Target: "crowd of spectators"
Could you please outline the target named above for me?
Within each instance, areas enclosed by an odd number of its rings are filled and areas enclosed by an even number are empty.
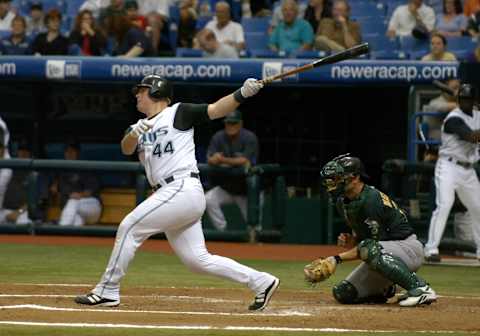
[[[340,51],[365,41],[370,42],[372,51],[403,51],[403,58],[431,60],[465,60],[476,61],[478,57],[477,41],[480,34],[480,0],[254,0],[84,0],[56,1],[57,7],[47,0],[0,0],[0,50],[1,54],[68,55],[100,56],[105,55],[129,57],[174,56],[177,49],[196,49],[199,56],[232,58],[256,56],[255,50],[268,50],[267,56],[298,57],[304,52],[314,52],[327,53]],[[411,38],[416,40],[415,52],[410,52]]]

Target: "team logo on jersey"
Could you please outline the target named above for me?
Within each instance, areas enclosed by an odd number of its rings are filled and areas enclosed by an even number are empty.
[[[141,138],[140,143],[143,145],[153,145],[157,139],[168,134],[168,126],[162,126],[157,129],[156,129],[151,132],[144,133]]]
[[[373,236],[374,236],[378,235],[379,231],[379,223],[373,219],[367,218],[364,222],[369,228]]]

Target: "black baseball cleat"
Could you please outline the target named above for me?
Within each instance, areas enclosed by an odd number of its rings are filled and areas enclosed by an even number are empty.
[[[438,263],[441,262],[441,258],[439,254],[432,254],[428,256],[425,256],[425,261],[428,262]]]
[[[79,304],[81,304],[93,306],[101,306],[114,307],[119,305],[120,304],[120,300],[116,300],[104,298],[92,293],[90,293],[85,295],[77,296],[74,301]]]
[[[264,309],[265,309],[274,293],[277,289],[279,287],[280,281],[278,278],[275,278],[273,282],[268,286],[266,290],[258,294],[255,298],[253,303],[249,306],[249,310],[256,311],[260,311]]]

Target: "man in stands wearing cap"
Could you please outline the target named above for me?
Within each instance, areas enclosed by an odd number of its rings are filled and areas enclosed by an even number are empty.
[[[99,196],[99,181],[95,176],[86,172],[68,171],[55,177],[54,181],[50,187],[50,192],[54,198],[60,196],[60,203],[62,210],[58,224],[62,226],[82,226],[85,224],[92,224],[97,223],[100,217],[102,209]],[[80,144],[75,140],[71,140],[66,146],[64,152],[64,158],[67,160],[78,160],[80,156]]]
[[[10,30],[11,28],[11,23],[14,17],[15,17],[15,13],[11,11],[11,0],[0,0],[0,30]]]
[[[240,110],[237,110],[227,115],[224,120],[224,129],[217,132],[211,139],[207,152],[208,164],[213,166],[232,167],[246,167],[257,164],[258,154],[258,140],[256,135],[243,127],[242,116]],[[247,217],[246,181],[238,176],[230,177],[224,175],[220,176],[211,176],[217,179],[219,183],[211,183],[217,185],[206,193],[206,209],[213,226],[217,229],[223,231],[227,228],[227,222],[221,208],[225,204],[235,203],[239,207],[245,221]]]

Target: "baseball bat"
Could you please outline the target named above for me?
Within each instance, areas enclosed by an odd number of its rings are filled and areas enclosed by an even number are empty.
[[[276,80],[289,76],[302,72],[324,65],[333,64],[345,60],[351,59],[364,54],[368,53],[370,48],[368,43],[363,43],[353,47],[337,53],[319,59],[313,62],[282,73],[262,79],[261,81],[265,84],[267,84]]]
[[[435,87],[441,90],[441,91],[453,96],[455,96],[455,92],[449,87],[444,83],[438,80],[434,80],[432,83]]]

